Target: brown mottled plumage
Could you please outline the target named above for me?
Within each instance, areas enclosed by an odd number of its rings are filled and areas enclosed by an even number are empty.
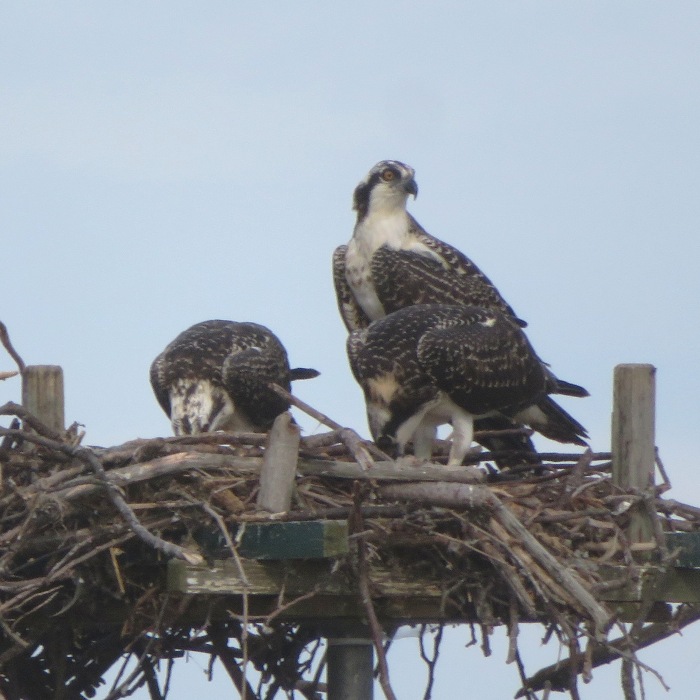
[[[358,185],[354,193],[354,208],[357,212],[357,219],[351,240],[335,250],[333,257],[333,276],[339,311],[349,331],[365,328],[371,323],[406,307],[425,304],[443,304],[474,307],[496,312],[518,327],[526,326],[491,282],[471,260],[454,247],[428,234],[406,210],[408,195],[417,195],[418,189],[413,168],[398,161],[380,161]],[[542,406],[550,417],[550,434],[554,425],[560,426],[555,439],[572,442],[580,442],[569,437],[585,435],[583,428],[551,399],[545,399]],[[480,442],[491,450],[526,450],[534,453],[534,444],[525,436],[512,435],[501,437],[488,437]],[[516,426],[518,422],[504,416],[480,419],[477,428],[489,430]],[[589,395],[583,387],[557,379],[548,371],[557,386],[557,393],[580,397]],[[508,466],[506,459],[500,466]]]
[[[407,197],[418,192],[413,168],[397,161],[382,161],[371,169],[368,175],[357,187],[354,194],[354,207],[357,212],[357,220],[351,241],[335,250],[333,258],[333,275],[339,310],[349,331],[366,326],[373,321],[406,306],[436,303],[476,306],[499,311],[523,327],[528,325],[518,317],[493,284],[469,258],[452,246],[428,234],[406,210]]]
[[[502,313],[477,307],[449,305],[418,305],[404,308],[351,333],[346,344],[353,375],[364,390],[369,423],[374,439],[384,446],[394,444],[401,455],[408,442],[412,440],[417,457],[429,460],[437,426],[448,423],[454,428],[449,464],[461,464],[472,440],[474,419],[501,416],[529,426],[554,440],[584,444],[585,429],[547,396],[560,391],[558,381],[537,356],[522,330]]]
[[[263,432],[270,428],[276,416],[288,409],[290,405],[267,386],[273,382],[290,391],[290,380],[315,377],[319,372],[309,369],[290,369],[285,349],[276,336],[267,328],[256,323],[211,320],[194,325],[177,336],[152,363],[150,370],[151,383],[158,402],[171,420],[173,431],[176,435],[195,434],[217,430]]]

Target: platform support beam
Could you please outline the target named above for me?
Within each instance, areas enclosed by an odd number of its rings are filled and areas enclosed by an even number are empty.
[[[373,673],[374,659],[373,644],[368,631],[364,629],[350,629],[342,635],[338,634],[327,638],[328,647],[327,654],[327,668],[328,700],[373,700]]]
[[[346,629],[332,629],[327,635],[328,650],[327,658],[328,700],[373,700],[373,646],[366,629],[353,626]],[[260,484],[257,504],[261,509],[274,513],[290,511],[297,469],[300,429],[293,421],[290,413],[286,412],[276,418],[268,437],[260,477]]]

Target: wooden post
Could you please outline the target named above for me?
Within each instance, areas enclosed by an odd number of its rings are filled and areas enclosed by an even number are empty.
[[[355,627],[335,630],[328,637],[327,669],[328,681],[328,700],[373,700],[373,647],[365,628],[360,631]],[[272,513],[284,512],[290,509],[297,466],[300,437],[300,429],[292,420],[291,413],[285,412],[277,417],[269,433],[260,474],[260,484],[257,502],[259,507]]]
[[[25,367],[22,373],[22,403],[23,407],[47,426],[59,433],[65,431],[64,404],[64,385],[62,367],[52,365],[31,365]]]
[[[648,364],[623,364],[615,366],[614,381],[612,427],[612,482],[624,489],[646,490],[653,486],[655,465],[655,367]],[[644,508],[638,505],[631,512],[631,522],[627,535],[632,543],[653,541],[652,525]]]
[[[285,512],[290,509],[295,476],[297,467],[300,438],[300,427],[294,423],[290,412],[284,412],[276,418],[269,433],[260,474],[260,486],[256,504],[262,509],[274,513]]]
[[[327,655],[327,681],[328,687],[327,700],[372,700],[374,680],[373,673],[373,645],[366,628],[349,628],[341,634],[337,633],[327,639],[328,646]]]

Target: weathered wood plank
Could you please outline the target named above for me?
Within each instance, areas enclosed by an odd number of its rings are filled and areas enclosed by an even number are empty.
[[[206,615],[216,619],[216,609],[220,607],[224,618],[231,611],[243,613],[242,596],[247,593],[250,615],[268,615],[275,612],[279,605],[279,595],[283,590],[286,602],[301,598],[293,605],[276,615],[281,619],[312,623],[321,626],[341,620],[357,620],[363,617],[364,611],[356,585],[353,581],[333,572],[329,562],[305,562],[299,565],[242,560],[251,587],[246,588],[234,563],[230,560],[215,561],[211,567],[189,565],[174,559],[168,565],[168,592],[187,595],[190,600],[188,611],[197,619],[197,600],[207,609]],[[370,574],[374,596],[373,602],[381,619],[387,624],[412,624],[436,622],[465,623],[480,621],[476,617],[447,605],[440,581],[426,577],[405,579],[397,572],[373,566]],[[647,621],[662,621],[669,618],[668,603],[679,602],[700,603],[700,571],[672,570],[655,590],[657,601],[647,615]],[[644,567],[641,584],[632,584],[622,589],[602,593],[598,596],[621,621],[634,621],[638,616],[641,604],[659,570],[655,567]],[[608,566],[606,577],[615,580],[630,572],[628,567]],[[521,617],[521,622],[542,622],[538,619]]]
[[[669,532],[664,535],[669,552],[677,552],[674,565],[665,571],[660,567],[648,564],[634,567],[611,565],[602,565],[600,572],[604,579],[610,581],[630,579],[625,586],[600,593],[600,599],[610,603],[618,602],[635,603],[652,598],[659,604],[668,603],[700,603],[700,533]]]
[[[168,564],[167,587],[169,591],[194,595],[202,594],[229,595],[277,595],[283,588],[289,598],[315,590],[325,595],[357,595],[357,586],[328,560],[296,562],[265,562],[243,559],[242,565],[250,585],[246,586],[233,559],[215,560],[211,565],[181,565],[180,560],[171,560]],[[372,568],[371,577],[373,589],[378,597],[402,597],[414,595],[424,598],[441,598],[443,592],[439,581],[426,578],[403,578],[398,572],[380,568]]]
[[[700,603],[700,570],[673,567],[664,573],[658,566],[639,566],[631,572],[629,567],[617,566],[603,567],[602,572],[607,580],[613,580],[620,579],[631,573],[635,576],[624,586],[610,591],[606,591],[599,594],[600,599],[609,602],[638,602],[650,598],[660,603]]]
[[[310,624],[319,630],[320,636],[332,635],[337,624],[356,623],[364,618],[365,610],[360,597],[356,594],[338,595],[326,595],[322,593],[295,600],[295,596],[285,595],[282,604],[295,603],[280,611],[280,594],[274,595],[249,596],[246,604],[250,617],[274,615],[275,619],[298,624]],[[393,597],[377,598],[373,600],[378,617],[390,627],[403,624],[439,623],[459,624],[480,621],[457,613],[453,607],[445,605],[441,598],[413,595],[409,597]],[[174,606],[180,605],[176,612],[178,624],[201,625],[203,620],[231,620],[231,613],[242,616],[244,612],[243,595],[197,596],[186,596],[187,605],[183,606],[179,596],[170,593]],[[115,622],[124,621],[114,612],[112,616]]]

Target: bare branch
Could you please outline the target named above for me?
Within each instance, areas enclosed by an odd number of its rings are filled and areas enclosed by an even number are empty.
[[[11,343],[6,325],[0,320],[0,342],[8,353],[16,363],[21,374],[24,370],[26,365]]]

